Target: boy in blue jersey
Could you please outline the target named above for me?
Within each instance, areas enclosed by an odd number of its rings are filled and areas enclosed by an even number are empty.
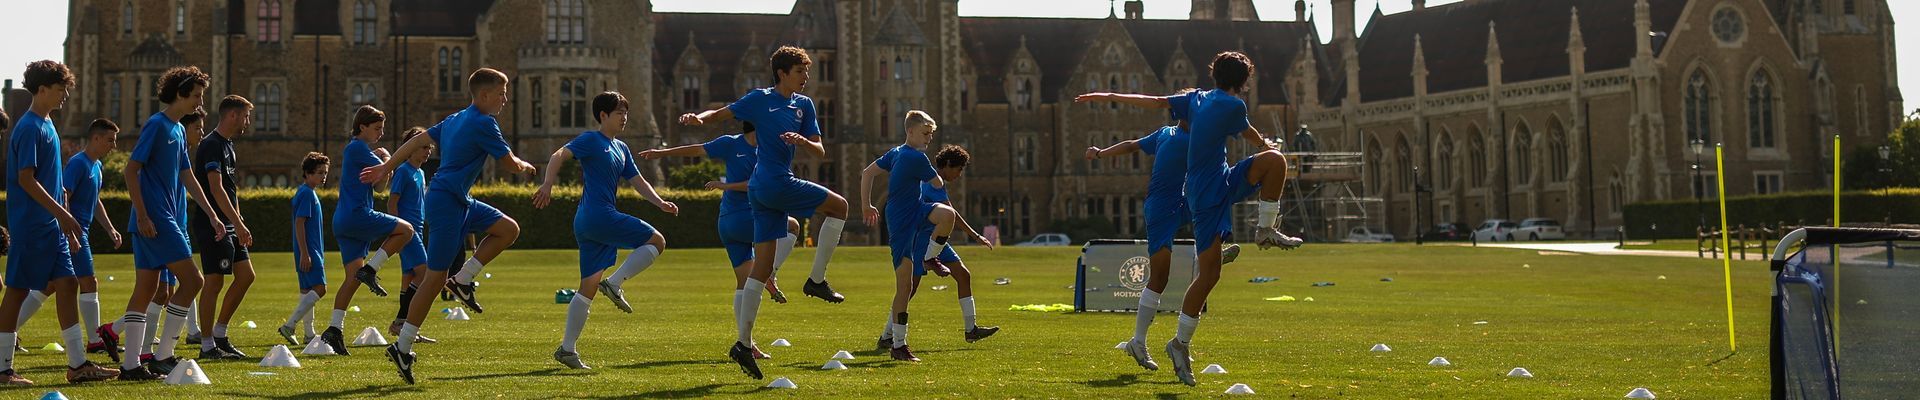
[[[630,148],[617,138],[626,128],[629,106],[626,98],[616,92],[603,92],[592,100],[592,110],[601,130],[584,132],[552,154],[548,163],[543,183],[534,197],[535,208],[544,208],[551,203],[551,187],[558,179],[559,170],[569,158],[579,160],[582,177],[582,193],[576,208],[573,224],[576,240],[580,247],[580,279],[578,293],[569,305],[562,342],[553,354],[555,360],[572,369],[589,369],[581,362],[575,346],[587,320],[595,287],[623,312],[633,312],[620,285],[651,266],[666,244],[665,237],[645,221],[617,210],[617,189],[620,181],[626,180],[640,196],[666,213],[678,215],[677,205],[660,197],[637,168]],[[619,249],[634,249],[612,275],[602,279],[603,271],[614,264]]]
[[[843,302],[845,297],[833,290],[825,279],[826,267],[839,242],[847,214],[847,201],[821,185],[796,178],[790,167],[797,147],[819,158],[826,155],[813,101],[801,93],[808,83],[812,61],[804,50],[784,45],[772,54],[769,64],[775,79],[775,87],[755,89],[725,108],[681,115],[679,122],[693,127],[732,117],[753,124],[757,129],[773,133],[778,140],[758,142],[756,166],[749,184],[749,198],[754,214],[754,268],[738,299],[744,311],[737,320],[738,336],[728,355],[753,379],[761,379],[762,375],[753,357],[751,333],[760,302],[760,292],[771,277],[777,240],[786,236],[787,217],[807,218],[816,213],[824,214],[812,271],[802,293],[835,303]]]
[[[727,252],[736,280],[733,309],[737,322],[741,315],[740,293],[751,270],[749,264],[753,258],[753,226],[751,206],[748,202],[748,185],[756,160],[757,133],[751,123],[745,123],[740,134],[720,136],[704,143],[641,151],[638,156],[650,160],[656,160],[665,157],[703,157],[722,163],[725,170],[724,179],[708,182],[704,187],[723,191],[717,224],[723,247]],[[771,298],[778,303],[786,303],[787,299],[777,286],[777,275],[797,241],[798,223],[796,219],[788,218],[788,235],[777,240],[773,272],[765,288]],[[750,343],[756,359],[770,359],[755,345]]]
[[[1190,134],[1184,114],[1174,114],[1175,125],[1163,127],[1144,137],[1120,142],[1105,148],[1087,147],[1085,158],[1090,161],[1140,152],[1153,157],[1145,207],[1145,215],[1149,260],[1149,273],[1147,287],[1141,290],[1134,334],[1124,350],[1141,366],[1149,370],[1157,370],[1158,366],[1152,359],[1145,343],[1147,333],[1158,310],[1161,295],[1168,283],[1173,245],[1177,232],[1192,222],[1192,215],[1182,191],[1185,180],[1187,153]],[[1240,250],[1239,244],[1230,244],[1222,252],[1222,264],[1233,262]],[[1180,94],[1190,93],[1196,89],[1184,89]]]
[[[1255,240],[1262,249],[1275,246],[1290,249],[1300,245],[1302,240],[1281,233],[1277,227],[1281,193],[1286,181],[1287,161],[1249,122],[1247,104],[1239,98],[1254,70],[1253,64],[1245,54],[1230,51],[1218,54],[1209,67],[1216,89],[1163,97],[1153,96],[1092,93],[1076,97],[1076,102],[1109,101],[1147,108],[1170,108],[1175,116],[1185,115],[1191,124],[1184,195],[1192,213],[1197,246],[1196,274],[1185,295],[1176,336],[1165,345],[1177,376],[1189,386],[1196,384],[1192,376],[1189,344],[1208,295],[1218,281],[1222,256],[1221,242],[1232,233],[1232,204],[1258,192]],[[1260,151],[1229,167],[1226,162],[1227,140],[1238,134]]]
[[[387,330],[390,335],[397,335],[406,320],[411,301],[427,268],[426,253],[423,240],[425,214],[424,195],[426,188],[425,176],[420,167],[432,156],[433,146],[430,144],[416,152],[397,168],[390,179],[389,195],[387,199],[387,212],[411,225],[415,232],[400,252],[404,285],[398,300],[397,314]],[[426,128],[416,126],[407,129],[402,136],[402,144],[426,133]],[[416,333],[415,338],[416,343],[434,343],[438,341]]]
[[[30,291],[51,291],[55,296],[61,340],[67,352],[67,380],[72,383],[114,379],[120,371],[98,366],[85,359],[84,330],[78,323],[76,296],[77,281],[71,259],[71,252],[78,251],[85,227],[60,203],[65,197],[59,137],[49,116],[64,103],[75,79],[66,66],[52,61],[38,61],[27,65],[24,84],[33,97],[32,104],[9,134],[6,152],[7,191],[10,201],[6,203],[8,231],[20,234],[7,240],[20,251],[7,259],[4,298],[0,300],[0,344],[17,344],[17,328],[22,304]],[[34,384],[15,372],[13,346],[0,346],[0,384],[17,386]]]
[[[325,215],[314,188],[324,185],[330,166],[328,157],[321,153],[310,152],[302,160],[303,181],[291,201],[293,246],[298,287],[301,294],[299,301],[286,321],[278,330],[279,334],[293,346],[301,345],[293,336],[293,326],[304,320],[310,336],[315,303],[326,293],[326,278],[324,268],[324,241],[321,225]]]
[[[469,193],[488,159],[497,159],[521,173],[534,172],[533,166],[513,154],[494,116],[503,111],[508,101],[508,78],[504,73],[490,68],[481,68],[469,76],[472,104],[428,129],[427,135],[408,140],[386,162],[360,170],[359,179],[367,184],[384,179],[402,162],[432,142],[441,153],[441,163],[430,183],[426,198],[428,273],[422,280],[424,293],[437,293],[444,287],[475,313],[484,312],[474,296],[474,278],[480,274],[485,264],[492,261],[518,238],[520,230],[517,222],[486,203],[473,199]],[[411,352],[414,338],[432,307],[432,296],[416,296],[409,308],[409,323],[403,325],[398,341],[387,348],[387,355],[395,364],[402,379],[410,384],[414,383],[412,368],[416,358]],[[472,255],[450,279],[447,270],[462,262],[456,259],[463,250],[464,234],[485,233]]]
[[[155,91],[165,109],[148,119],[123,173],[132,203],[132,227],[138,234],[133,237],[136,273],[135,292],[130,296],[123,323],[129,356],[122,357],[123,373],[120,380],[156,380],[164,378],[178,362],[174,348],[203,280],[192,259],[185,228],[179,225],[185,222],[185,198],[190,197],[208,218],[193,223],[206,223],[213,228],[215,241],[224,237],[225,225],[209,202],[198,194],[203,192],[191,172],[181,118],[198,110],[210,79],[196,67],[174,67],[163,74]],[[148,317],[144,305],[151,297],[162,270],[171,271],[180,283],[166,307],[166,334],[161,335],[161,343],[154,353],[156,360],[143,368],[137,355],[144,354],[145,323]],[[251,237],[241,236],[239,242],[251,243]]]
[[[100,159],[113,151],[119,127],[107,119],[96,119],[89,124],[89,140],[84,150],[69,158],[62,174],[65,197],[62,202],[80,225],[80,246],[71,257],[79,292],[77,296],[82,323],[88,339],[88,352],[105,352],[106,343],[99,335],[104,331],[111,337],[111,328],[100,329],[97,285],[91,247],[86,228],[98,221],[104,227],[116,249],[122,245],[121,236],[113,228],[109,218],[94,218],[105,214],[103,205],[99,199],[99,190],[101,186]],[[49,296],[53,295],[50,290],[31,291],[21,307],[16,329],[23,327]]]
[[[956,212],[945,204],[922,201],[920,187],[923,182],[942,189],[947,183],[937,172],[930,160],[921,149],[930,143],[937,128],[935,121],[923,111],[914,110],[907,113],[904,124],[907,132],[904,144],[891,149],[863,170],[861,180],[861,197],[866,223],[871,226],[879,223],[880,211],[869,200],[873,178],[883,173],[889,174],[886,207],[887,228],[892,255],[890,259],[896,279],[896,291],[889,314],[888,330],[892,337],[890,356],[895,360],[918,361],[907,344],[908,322],[907,307],[920,276],[930,271],[945,277],[951,271],[938,259],[953,229]],[[916,238],[930,235],[929,241],[921,242]],[[922,228],[930,226],[933,231],[925,232]]]
[[[949,269],[950,275],[956,281],[956,291],[963,321],[963,333],[967,343],[976,342],[996,334],[1001,329],[993,326],[980,326],[976,324],[976,312],[971,280],[972,274],[950,244],[943,246],[936,256],[938,261]],[[960,146],[946,145],[934,157],[934,166],[940,178],[945,181],[947,186],[935,187],[929,182],[921,182],[918,186],[921,201],[942,204],[952,207],[947,190],[954,182],[962,177],[965,169],[970,163],[971,155]],[[992,249],[993,245],[971,227],[957,211],[954,217],[957,230],[964,232],[976,243],[981,243]],[[877,349],[890,350],[893,346],[893,334],[891,319],[877,342]],[[920,235],[914,237],[918,240],[928,240],[933,231],[934,226],[923,226]],[[915,295],[923,274],[914,278],[913,286]]]
[[[332,217],[332,231],[345,269],[354,279],[344,281],[336,295],[328,327],[320,336],[337,354],[348,355],[342,331],[345,318],[353,297],[359,286],[364,283],[375,295],[386,296],[387,292],[379,285],[377,273],[391,255],[397,254],[415,236],[413,226],[391,215],[373,209],[374,185],[355,179],[362,169],[385,162],[386,150],[373,147],[384,137],[385,113],[370,105],[362,105],[356,109],[349,140],[342,150],[342,177],[337,204]],[[366,255],[371,247],[373,255]]]
[[[238,202],[237,153],[233,148],[234,139],[249,133],[253,106],[247,99],[236,95],[227,95],[217,105],[218,126],[204,136],[194,153],[195,177],[206,191],[205,196],[221,214],[227,223],[225,238],[213,240],[211,231],[205,225],[192,225],[191,234],[197,241],[201,256],[204,284],[199,298],[198,311],[193,315],[200,320],[193,328],[211,335],[199,335],[202,359],[240,359],[249,357],[231,345],[227,335],[228,324],[255,280],[248,249],[251,244],[238,242],[238,236],[251,236]],[[234,276],[230,287],[225,284],[226,275]],[[226,297],[222,303],[221,290],[227,288]],[[239,231],[249,231],[248,235],[240,235]]]

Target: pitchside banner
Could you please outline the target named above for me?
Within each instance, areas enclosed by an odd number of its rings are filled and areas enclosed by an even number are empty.
[[[1137,312],[1140,292],[1147,286],[1150,273],[1150,264],[1145,240],[1095,239],[1083,246],[1082,255],[1078,261],[1074,305],[1076,311]],[[1194,258],[1194,240],[1177,240],[1174,244],[1168,284],[1161,296],[1161,304],[1181,304],[1184,293],[1195,273]],[[1178,307],[1163,307],[1163,311],[1178,309]]]

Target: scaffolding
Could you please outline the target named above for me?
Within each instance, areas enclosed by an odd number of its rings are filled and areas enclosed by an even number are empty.
[[[1376,210],[1383,210],[1384,202],[1381,198],[1361,196],[1365,193],[1363,181],[1366,165],[1361,152],[1290,152],[1285,154],[1289,162],[1289,179],[1281,209],[1281,229],[1291,234],[1297,233],[1307,240],[1317,242],[1340,241],[1351,227],[1368,225]],[[1257,208],[1250,200],[1237,206],[1244,229],[1250,229],[1254,225]]]

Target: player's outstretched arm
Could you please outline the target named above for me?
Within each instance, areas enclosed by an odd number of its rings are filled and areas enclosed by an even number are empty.
[[[1157,96],[1138,94],[1125,94],[1096,92],[1076,96],[1074,100],[1077,103],[1100,102],[1113,102],[1146,109],[1165,109],[1170,107],[1169,100],[1172,96]]]
[[[378,165],[361,169],[359,177],[362,183],[373,184],[382,180],[400,164],[411,158],[414,152],[420,151],[433,142],[432,135],[417,135],[413,138],[408,140],[385,161]]]
[[[733,118],[733,114],[729,108],[722,107],[717,109],[709,110],[698,113],[689,113],[681,115],[678,119],[679,124],[690,126],[701,126],[711,122],[720,121]]]
[[[656,160],[667,157],[699,157],[705,154],[704,144],[697,144],[699,143],[660,149],[650,149],[641,151],[638,155],[643,159],[652,160]]]
[[[1115,144],[1105,148],[1093,147],[1089,146],[1086,150],[1085,159],[1089,161],[1107,157],[1126,155],[1136,152],[1140,150],[1137,140],[1127,140]]]
[[[565,163],[566,159],[571,158],[571,154],[570,150],[563,146],[552,153],[549,159],[542,183],[533,198],[534,206],[538,209],[543,209],[551,202],[551,190],[553,185],[558,179],[558,174],[561,167]]]
[[[746,192],[749,188],[749,182],[747,181],[734,182],[730,183],[719,180],[710,181],[705,184],[705,188],[727,191],[733,191]]]

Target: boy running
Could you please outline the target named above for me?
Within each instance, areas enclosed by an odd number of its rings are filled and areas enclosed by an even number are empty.
[[[440,167],[432,179],[426,197],[428,234],[427,243],[429,272],[422,279],[424,293],[436,293],[445,287],[460,301],[477,313],[484,312],[474,296],[474,279],[484,267],[515,241],[520,233],[518,223],[491,206],[472,198],[469,192],[489,158],[501,160],[522,173],[534,172],[534,167],[513,154],[494,116],[504,110],[508,97],[508,76],[492,68],[482,68],[469,75],[472,104],[428,129],[427,135],[408,141],[384,163],[360,170],[360,182],[371,183],[384,179],[401,163],[433,141],[442,154]],[[403,325],[397,342],[388,347],[387,353],[404,382],[414,383],[412,368],[416,358],[411,352],[413,341],[432,306],[432,296],[415,296],[409,310],[409,323]],[[462,250],[467,233],[486,233],[471,257],[467,258],[457,274],[448,279],[446,271],[459,262],[456,258]]]
[[[23,250],[7,259],[4,298],[0,303],[0,342],[11,345],[18,342],[17,331],[22,303],[31,291],[53,292],[55,296],[61,338],[67,353],[67,380],[71,383],[111,380],[120,374],[118,370],[100,367],[86,360],[84,327],[79,326],[75,275],[70,252],[79,251],[85,227],[60,204],[65,199],[59,137],[49,115],[63,105],[75,79],[66,66],[52,61],[38,61],[27,65],[23,82],[33,97],[32,104],[9,134],[6,165],[8,198],[13,200],[6,203],[8,231],[20,233],[19,238],[7,238]],[[16,386],[34,384],[15,372],[13,346],[0,346],[0,383]]]
[[[559,169],[569,157],[580,162],[583,189],[572,224],[579,247],[580,279],[578,293],[569,305],[562,342],[553,354],[555,360],[573,369],[589,369],[581,362],[575,346],[586,322],[595,287],[623,312],[633,313],[621,287],[625,281],[649,268],[666,246],[666,238],[645,221],[617,210],[617,190],[620,180],[626,180],[640,196],[664,212],[677,215],[679,210],[676,204],[662,199],[639,171],[629,147],[617,137],[624,132],[628,117],[628,100],[618,92],[605,92],[593,98],[592,109],[601,130],[584,132],[551,155],[543,183],[533,199],[536,209],[550,205],[552,185],[558,180]],[[634,249],[612,275],[603,280],[602,273],[613,264],[619,249]]]
[[[826,157],[825,149],[820,141],[820,131],[813,101],[802,93],[810,77],[811,59],[804,50],[787,45],[775,50],[769,59],[776,86],[753,90],[727,107],[681,116],[679,122],[693,127],[731,117],[776,134],[779,140],[758,142],[757,159],[748,190],[754,217],[754,267],[737,300],[743,311],[737,320],[738,336],[728,355],[747,375],[756,380],[763,377],[753,355],[751,334],[761,299],[759,294],[771,277],[776,256],[776,241],[788,235],[786,228],[788,217],[806,218],[816,213],[826,214],[820,230],[813,268],[802,293],[834,303],[844,302],[844,296],[832,289],[825,279],[827,265],[839,242],[847,214],[847,201],[823,186],[794,177],[791,166],[796,146],[817,157]]]
[[[128,356],[123,358],[122,380],[156,380],[164,378],[179,361],[173,351],[203,280],[191,257],[184,222],[184,199],[189,195],[205,215],[216,241],[224,237],[225,226],[193,177],[180,118],[198,111],[210,78],[195,67],[174,67],[163,75],[156,90],[158,100],[167,107],[149,118],[128,161],[124,176],[133,205],[131,226],[137,230],[134,239],[136,282],[122,321],[128,340]],[[156,359],[143,368],[137,355],[144,354],[147,313],[144,305],[151,297],[162,270],[174,273],[179,285],[166,307],[166,331],[154,355]],[[240,243],[251,243],[251,236],[238,237]]]
[[[363,105],[356,108],[350,139],[342,151],[342,175],[337,203],[332,219],[333,232],[344,267],[355,279],[344,281],[336,295],[328,327],[320,336],[338,355],[349,355],[343,335],[344,320],[358,286],[365,284],[375,295],[386,296],[387,292],[379,285],[377,273],[391,256],[398,253],[414,236],[413,226],[391,215],[373,209],[374,186],[356,179],[361,169],[385,162],[386,150],[372,148],[384,136],[385,114],[371,105]],[[366,254],[371,247],[375,250],[371,257]]]
[[[1146,108],[1170,108],[1175,116],[1186,115],[1191,125],[1184,194],[1192,213],[1197,247],[1196,275],[1186,292],[1176,336],[1165,345],[1177,376],[1190,387],[1196,384],[1192,376],[1189,344],[1208,295],[1218,281],[1222,257],[1221,242],[1230,236],[1232,228],[1231,204],[1259,192],[1255,239],[1261,248],[1278,247],[1289,249],[1299,246],[1302,240],[1282,234],[1276,225],[1280,207],[1279,200],[1286,180],[1287,160],[1250,125],[1246,103],[1239,98],[1254,70],[1251,60],[1239,52],[1222,52],[1212,61],[1210,71],[1217,89],[1164,97],[1092,93],[1076,97],[1076,102],[1111,101]],[[1230,167],[1226,163],[1226,141],[1237,133],[1261,150]]]
[[[922,201],[919,186],[924,182],[936,188],[943,188],[946,183],[937,173],[928,157],[920,150],[929,144],[937,128],[935,121],[923,111],[913,110],[905,116],[906,138],[904,144],[891,149],[863,170],[861,182],[861,197],[866,223],[871,226],[879,222],[879,211],[868,199],[874,176],[889,172],[886,205],[887,226],[892,254],[890,263],[894,269],[896,290],[889,315],[888,331],[892,338],[890,354],[893,359],[903,361],[919,361],[907,346],[908,320],[907,307],[920,277],[930,270],[944,277],[951,271],[938,259],[953,229],[956,212],[945,204]],[[931,235],[928,242],[919,242],[916,237]],[[931,232],[922,231],[931,226]]]

